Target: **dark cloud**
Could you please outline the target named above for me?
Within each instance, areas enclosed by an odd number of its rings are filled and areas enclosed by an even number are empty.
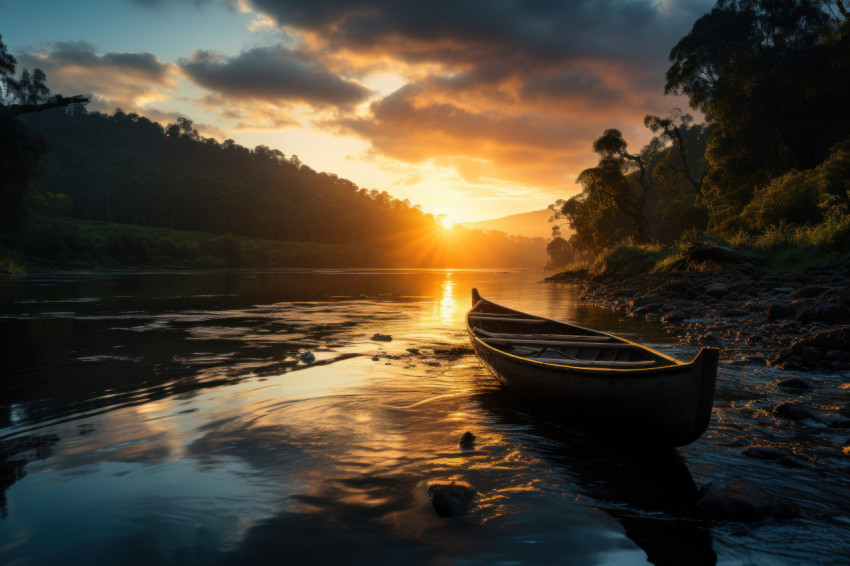
[[[394,46],[396,55],[415,62],[424,58],[440,61],[479,63],[486,60],[517,61],[538,64],[585,57],[644,60],[646,55],[660,55],[663,60],[676,40],[686,33],[695,19],[710,8],[714,1],[704,0],[653,2],[614,0],[498,0],[486,3],[451,0],[432,0],[428,2],[391,0],[251,0],[255,8],[271,16],[282,26],[290,26],[321,33],[332,46],[364,49]]]
[[[269,48],[255,48],[230,59],[208,51],[197,51],[191,57],[180,60],[179,65],[193,81],[214,91],[233,97],[259,99],[271,101],[296,101],[319,105],[347,106],[363,100],[371,93],[368,89],[356,83],[331,73],[297,53],[278,46]]]
[[[86,42],[52,42],[47,45],[46,53],[40,54],[29,52],[22,55],[21,59],[35,65],[57,67],[108,68],[122,72],[142,74],[158,82],[164,80],[168,72],[168,65],[160,61],[151,52],[135,53],[98,53],[92,45]]]

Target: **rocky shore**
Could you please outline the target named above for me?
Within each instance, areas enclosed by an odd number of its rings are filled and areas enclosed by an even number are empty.
[[[635,317],[642,317],[650,321],[659,321],[689,344],[721,347],[726,359],[738,364],[764,364],[794,371],[840,372],[850,370],[850,267],[829,265],[808,267],[800,273],[776,274],[751,263],[741,263],[724,272],[669,272],[628,278],[567,272],[547,278],[547,282],[577,284],[584,300]]]

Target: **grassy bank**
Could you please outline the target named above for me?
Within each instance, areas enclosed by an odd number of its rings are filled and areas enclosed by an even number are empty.
[[[228,235],[220,236],[203,232],[182,231],[133,225],[36,216],[24,232],[0,246],[0,272],[17,273],[48,267],[75,269],[156,268],[318,267],[380,266],[385,264],[381,254],[370,248],[348,245],[274,241]]]
[[[678,269],[692,245],[700,241],[729,248],[752,258],[752,262],[774,272],[798,272],[812,265],[850,263],[850,216],[835,215],[814,226],[791,226],[783,224],[770,227],[761,234],[752,236],[742,232],[728,237],[698,237],[690,235],[668,245],[641,245],[625,242],[607,249],[590,261],[568,267],[563,273],[567,276],[601,275],[627,277],[633,277],[649,273],[657,273]],[[689,266],[689,270],[708,271],[722,271],[727,267],[711,260]]]

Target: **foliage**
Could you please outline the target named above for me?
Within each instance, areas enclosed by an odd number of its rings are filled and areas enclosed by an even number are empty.
[[[638,243],[673,241],[684,231],[695,226],[702,227],[706,224],[706,211],[698,206],[700,180],[701,156],[704,149],[705,127],[691,124],[691,117],[674,109],[669,118],[647,115],[645,122],[652,131],[661,133],[636,155],[630,154],[619,130],[609,130],[594,143],[594,150],[602,156],[598,166],[584,171],[578,178],[583,187],[582,192],[570,199],[556,201],[550,208],[557,218],[566,218],[574,232],[569,244],[579,251],[595,254],[629,238]]]
[[[559,268],[575,262],[575,252],[567,241],[563,238],[559,236],[555,236],[547,245],[546,251],[549,257],[549,260],[546,265],[547,269]]]
[[[49,148],[41,164],[36,190],[45,198],[30,200],[41,211],[54,214],[60,210],[81,220],[102,221],[292,242],[297,241],[374,247],[387,264],[413,266],[542,266],[546,259],[544,240],[508,236],[499,232],[482,233],[456,227],[448,231],[417,206],[392,198],[388,193],[363,189],[335,175],[313,171],[297,158],[261,145],[250,151],[230,140],[221,143],[200,136],[190,120],[183,118],[165,128],[145,118],[118,110],[111,116],[87,112],[82,108],[66,113],[51,112],[28,116],[26,121],[41,132]],[[229,264],[254,266],[255,256],[238,255],[231,243]],[[135,255],[128,250],[128,260],[135,261]]]
[[[9,237],[17,232],[26,215],[25,201],[27,191],[37,172],[38,162],[45,150],[45,145],[42,139],[34,133],[7,109],[0,106],[0,237]]]
[[[845,208],[850,200],[850,141],[835,145],[829,158],[820,165],[807,171],[794,170],[774,179],[767,185],[757,190],[752,200],[744,209],[742,215],[743,224],[750,231],[759,232],[781,224],[795,225],[819,223],[837,207],[841,206]]]
[[[712,125],[706,156],[706,194],[718,220],[737,215],[758,188],[792,169],[805,170],[816,166],[826,158],[831,146],[850,135],[850,46],[847,12],[842,3],[812,0],[719,0],[711,12],[698,20],[690,32],[670,51],[671,66],[667,74],[666,92],[687,94],[692,106],[701,110]]]

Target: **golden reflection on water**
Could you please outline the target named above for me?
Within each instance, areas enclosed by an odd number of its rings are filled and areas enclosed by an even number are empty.
[[[440,303],[441,317],[444,323],[448,323],[454,320],[455,311],[457,310],[458,306],[453,294],[454,284],[452,280],[452,272],[450,271],[446,273],[446,279],[442,285],[442,297]]]

